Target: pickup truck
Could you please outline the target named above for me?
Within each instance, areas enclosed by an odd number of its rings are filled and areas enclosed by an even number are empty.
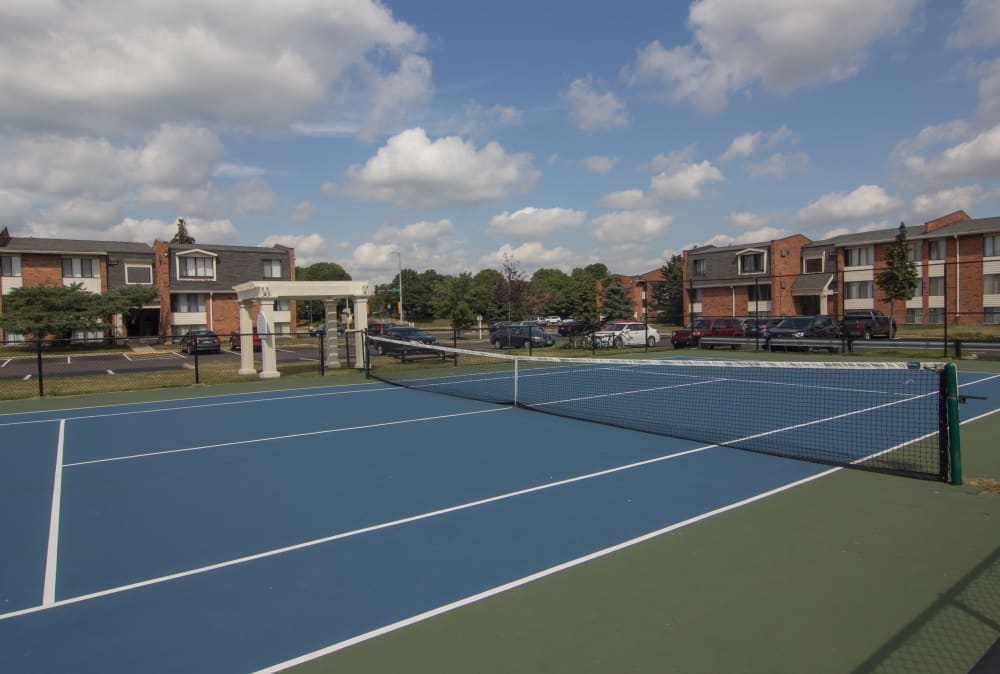
[[[897,325],[894,319],[877,310],[849,310],[844,312],[841,325],[842,335],[849,338],[859,338],[867,340],[873,337],[885,337],[890,339],[895,337]]]
[[[733,337],[741,337],[744,333],[739,320],[731,318],[701,318],[694,321],[687,327],[673,331],[671,335],[671,342],[675,349],[686,346],[697,346],[701,337],[708,336]]]

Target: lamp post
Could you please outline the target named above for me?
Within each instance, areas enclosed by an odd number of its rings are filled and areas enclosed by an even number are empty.
[[[636,285],[641,289],[642,319],[644,326],[644,348],[648,350],[649,339],[648,330],[648,317],[647,313],[648,309],[647,298],[647,282],[645,278],[639,275],[635,280]]]
[[[401,257],[401,253],[395,250],[392,254],[396,255],[398,260],[398,300],[399,320],[401,324],[404,323],[403,302],[402,272]]]

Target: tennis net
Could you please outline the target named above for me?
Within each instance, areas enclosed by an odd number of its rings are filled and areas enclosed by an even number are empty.
[[[390,384],[500,404],[505,404],[630,429],[825,464],[944,481],[952,479],[948,400],[951,380],[944,366],[937,363],[800,362],[565,358],[514,355],[399,342],[371,336],[371,345],[381,353],[406,351],[413,361],[402,363],[384,357],[368,363],[369,376]]]

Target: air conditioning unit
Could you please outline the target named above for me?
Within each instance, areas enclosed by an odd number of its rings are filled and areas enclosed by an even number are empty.
[[[782,249],[780,252],[780,256],[783,257],[787,257],[789,253],[788,249]]]

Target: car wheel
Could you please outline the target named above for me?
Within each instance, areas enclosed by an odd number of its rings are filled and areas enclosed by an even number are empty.
[[[381,344],[376,344],[375,349],[376,354],[382,356],[380,355],[384,355],[384,346]]]
[[[614,340],[613,344],[613,348],[617,349],[621,349],[624,346],[622,338],[619,337]]]
[[[500,349],[501,347],[501,343],[499,339],[494,339],[491,343],[494,349]]]
[[[656,345],[656,341],[654,337],[649,337],[646,342],[648,347],[652,347]]]

